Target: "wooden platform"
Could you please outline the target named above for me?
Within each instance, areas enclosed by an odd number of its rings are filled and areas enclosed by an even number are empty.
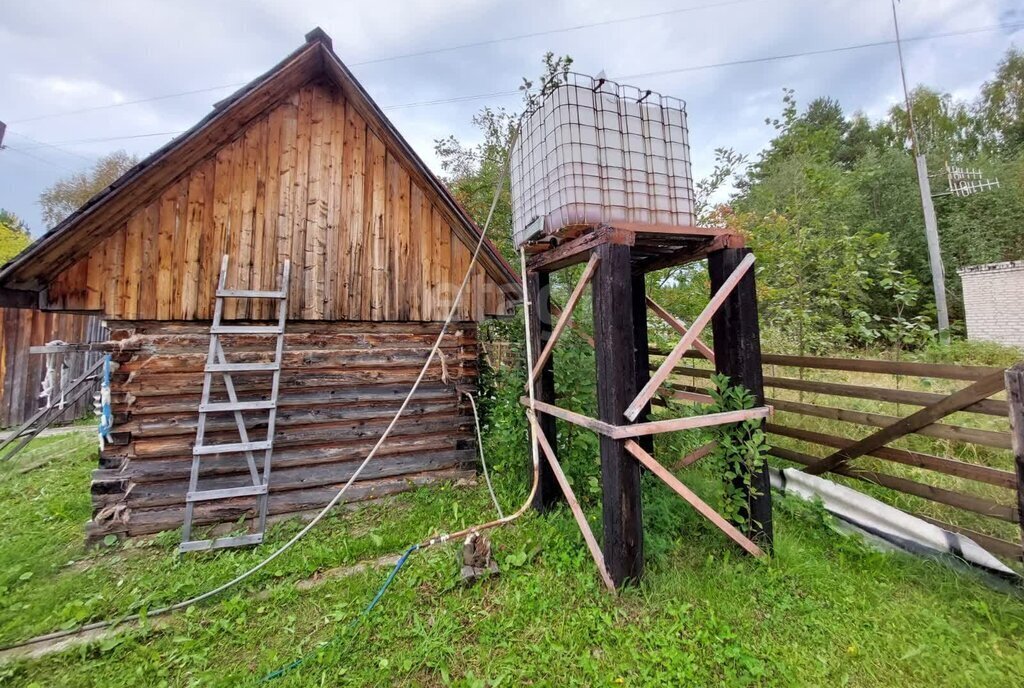
[[[631,263],[634,274],[641,274],[656,270],[685,264],[705,258],[710,252],[725,248],[740,248],[744,246],[743,236],[729,229],[634,223],[617,223],[569,227],[527,245],[526,250],[531,256],[527,264],[530,271],[551,272],[587,260],[592,250],[605,243],[631,246]]]

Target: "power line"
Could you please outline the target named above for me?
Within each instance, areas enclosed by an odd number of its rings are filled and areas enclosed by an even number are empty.
[[[697,65],[612,77],[615,80],[637,79],[727,67],[769,62],[894,45],[896,41],[892,39],[876,41],[824,49]],[[484,99],[510,96],[519,94],[520,90],[509,90],[390,105],[380,108],[385,111],[463,102]],[[914,42],[981,33],[999,30],[1024,28],[1024,22],[1013,22],[969,29],[905,38],[903,42]],[[60,142],[59,145],[69,145],[92,143],[181,134],[183,131],[178,131],[99,138]],[[58,145],[38,142],[46,146]]]
[[[479,47],[562,33],[571,32],[623,23],[663,17],[678,14],[763,0],[726,0],[724,1],[611,19],[546,30],[503,37],[481,41],[448,46],[348,63],[352,67],[370,65]],[[80,114],[186,96],[243,86],[246,82],[238,82],[144,98],[128,101],[30,117],[11,121],[9,124],[18,124]]]
[[[241,82],[197,89],[150,97],[104,105],[89,107],[30,117],[11,121],[10,124],[15,124],[31,122],[116,108],[192,95],[242,86],[246,82]]]
[[[687,7],[588,23],[565,27],[515,35],[446,47],[430,49],[351,63],[351,66],[360,66],[466,49],[480,47],[531,38],[576,31],[628,22],[662,17],[706,9],[722,7],[750,2],[758,0],[727,0],[727,1]]]
[[[707,69],[776,61],[800,57],[829,54],[878,47],[895,45],[897,41],[893,39],[877,41],[817,50],[796,52],[785,54],[677,68],[628,75],[616,77],[618,79],[632,79],[666,75]],[[1015,29],[1024,28],[1024,22],[1014,22],[970,29],[905,38],[901,39],[903,43],[929,40],[981,33],[1005,29]]]
[[[179,130],[175,131],[169,131],[109,137],[101,137],[64,141],[52,143],[38,142],[40,145],[23,149],[24,150],[33,150],[42,147],[52,147],[103,142],[144,138],[148,138],[162,136],[174,136],[183,133],[187,130]],[[90,158],[84,158],[91,161]]]
[[[10,132],[19,137],[38,144],[37,146],[32,146],[21,150],[40,148],[50,148],[69,155],[80,158],[89,162],[94,162],[94,159],[69,150],[64,149],[59,147],[61,144],[50,143],[39,140],[25,134],[18,132]]]
[[[17,148],[13,148],[9,146],[4,146],[2,150],[13,152],[27,157],[51,166],[73,173],[76,171],[67,167],[33,154],[24,150]]]

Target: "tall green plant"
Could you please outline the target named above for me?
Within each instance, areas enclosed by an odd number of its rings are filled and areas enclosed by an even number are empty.
[[[720,513],[727,519],[740,526],[748,525],[749,513],[748,497],[760,496],[752,481],[752,477],[763,469],[770,449],[761,419],[751,419],[742,422],[716,426],[713,432],[716,443],[715,449],[705,460],[713,474],[721,478],[718,505]],[[751,409],[755,406],[756,400],[752,393],[741,385],[731,385],[728,375],[716,374],[711,377],[713,385],[710,394],[714,401],[714,412]]]

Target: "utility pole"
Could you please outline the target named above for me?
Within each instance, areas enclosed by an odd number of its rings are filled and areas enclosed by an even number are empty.
[[[936,304],[939,335],[941,339],[948,336],[949,322],[946,300],[944,271],[935,212],[933,204],[926,159],[920,147],[913,119],[912,107],[907,84],[896,7],[896,0],[891,1],[901,76],[915,160],[925,224],[925,228],[934,295]]]

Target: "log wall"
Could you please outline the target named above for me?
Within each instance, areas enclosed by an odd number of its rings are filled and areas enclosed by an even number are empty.
[[[386,142],[338,87],[314,81],[302,85],[237,131],[231,140],[189,167],[162,188],[134,200],[131,212],[71,266],[47,276],[48,309],[96,311],[114,319],[207,320],[212,317],[213,297],[222,254],[231,255],[228,286],[241,289],[276,289],[277,273],[286,258],[292,262],[288,318],[305,320],[418,321],[442,320],[469,264],[472,248],[433,192],[411,169],[393,143]],[[477,264],[460,307],[457,319],[480,321],[487,315],[506,315],[511,304],[497,281]],[[226,318],[270,318],[270,305],[227,304]]]
[[[42,407],[43,401],[39,396],[46,371],[45,355],[30,354],[30,347],[57,340],[73,343],[86,343],[102,341],[107,337],[98,316],[50,313],[30,309],[2,308],[0,313],[0,427],[5,428],[20,425]],[[78,378],[100,353],[75,353],[68,355],[70,381]],[[91,412],[93,397],[87,394],[70,407],[59,420],[68,421],[80,418]]]
[[[327,503],[373,446],[408,391],[439,331],[440,323],[291,322],[287,329],[270,485],[269,513],[280,514],[316,509]],[[188,322],[108,322],[117,349],[112,384],[114,421],[113,443],[102,452],[92,485],[94,514],[87,531],[92,540],[109,534],[142,535],[181,526],[208,340],[208,323]],[[477,372],[476,323],[454,323],[442,346],[444,364],[434,363],[420,389],[387,442],[348,493],[349,502],[404,490],[413,485],[474,475],[473,418],[460,391],[475,391]],[[233,487],[249,480],[244,458],[217,456],[204,459],[199,488]],[[253,513],[254,498],[197,504],[196,523],[230,522]],[[272,338],[222,337],[230,361],[272,360]],[[242,400],[268,399],[270,374],[235,375],[235,385]],[[207,443],[238,441],[233,419],[228,415],[207,418]],[[246,413],[251,440],[265,439],[266,413]],[[214,385],[214,401],[226,400],[221,382]]]

